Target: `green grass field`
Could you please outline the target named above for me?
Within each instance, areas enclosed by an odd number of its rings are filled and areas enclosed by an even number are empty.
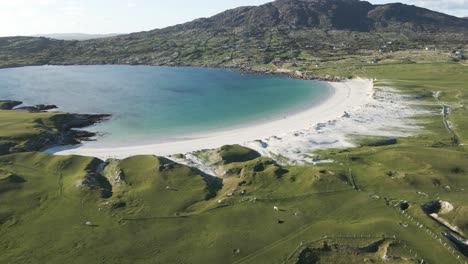
[[[15,146],[21,147],[26,145],[30,142],[40,137],[42,133],[49,131],[56,131],[57,129],[52,119],[57,114],[49,113],[37,113],[17,112],[0,110],[0,132],[0,154],[4,154],[7,153],[8,148]]]
[[[448,230],[428,217],[419,206],[438,199],[452,203],[454,210],[442,216],[468,234],[467,196],[468,184],[468,153],[464,145],[454,145],[443,123],[441,114],[418,117],[425,127],[420,133],[408,138],[398,138],[398,144],[378,147],[366,146],[344,150],[336,149],[319,151],[320,156],[336,162],[309,166],[280,166],[275,161],[259,156],[253,151],[237,146],[227,146],[217,150],[197,153],[198,157],[208,162],[226,175],[220,179],[166,159],[152,156],[138,156],[119,161],[109,161],[102,172],[103,161],[94,158],[74,156],[60,157],[34,152],[0,155],[0,263],[422,263],[466,263],[468,259],[459,252],[440,234]],[[465,103],[468,98],[468,67],[458,64],[388,64],[360,66],[351,71],[341,67],[319,70],[348,75],[377,78],[376,87],[388,85],[410,95],[429,95],[418,98],[420,107],[439,109],[432,92],[441,92],[440,100],[452,107],[448,117],[461,143],[466,145],[468,138]],[[16,141],[26,140],[38,131],[37,120],[50,115],[0,111],[0,138]],[[409,208],[402,213],[398,204],[403,200],[409,201]]]

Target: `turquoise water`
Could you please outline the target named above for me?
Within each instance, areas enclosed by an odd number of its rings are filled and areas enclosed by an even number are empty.
[[[106,113],[114,115],[112,120],[96,126],[88,130],[106,132],[99,140],[99,144],[124,146],[137,142],[153,143],[167,141],[192,133],[221,129],[251,122],[257,122],[274,117],[280,118],[284,114],[306,108],[319,102],[329,95],[329,87],[322,82],[290,79],[285,77],[247,74],[235,70],[194,68],[181,68],[138,66],[115,66],[48,66],[7,69],[0,70],[0,99],[9,99],[20,100],[28,104],[57,104],[62,111],[81,113]]]

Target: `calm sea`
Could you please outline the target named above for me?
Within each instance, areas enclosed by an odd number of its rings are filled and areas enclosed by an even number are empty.
[[[124,146],[136,143],[154,143],[172,140],[183,135],[227,128],[254,122],[261,122],[273,118],[281,118],[285,115],[308,107],[318,103],[329,95],[329,87],[323,82],[290,79],[285,77],[248,74],[239,71],[222,69],[156,67],[144,66],[110,66],[48,66],[5,69],[0,70],[0,99],[20,100],[28,104],[57,104],[61,111],[81,113],[106,113],[114,115],[112,120],[88,129],[105,133],[98,141],[100,146]]]

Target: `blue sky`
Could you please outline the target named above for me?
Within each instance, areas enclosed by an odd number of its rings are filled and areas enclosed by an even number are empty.
[[[25,35],[56,33],[124,33],[154,29],[185,22],[201,17],[207,17],[230,8],[247,5],[257,5],[272,1],[270,0],[0,0],[0,36]],[[421,6],[459,16],[468,16],[468,0],[400,0],[400,2]],[[395,1],[389,0],[369,0],[373,3],[386,3]]]

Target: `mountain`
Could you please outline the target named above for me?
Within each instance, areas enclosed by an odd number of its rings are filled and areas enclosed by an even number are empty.
[[[440,49],[452,49],[465,46],[468,41],[468,20],[436,12],[423,8],[401,4],[374,5],[364,1],[352,0],[278,0],[259,6],[250,6],[231,9],[209,18],[203,18],[167,28],[100,39],[81,41],[66,41],[47,38],[30,38],[26,37],[0,38],[0,67],[52,64],[113,64],[180,65],[242,68],[269,64],[280,65],[285,63],[298,64],[298,61],[315,65],[317,61],[343,60],[348,56],[367,54],[371,51],[387,50],[392,51],[422,49],[427,46],[436,46]]]
[[[86,40],[104,38],[112,37],[117,36],[123,34],[93,34],[73,33],[59,33],[57,34],[39,34],[34,36],[37,37],[42,37],[60,40],[80,40],[78,41]]]
[[[252,30],[260,28],[285,27],[292,29],[307,28],[312,28],[361,31],[389,31],[406,30],[418,32],[427,31],[433,32],[442,31],[467,31],[468,23],[458,18],[415,6],[411,6],[398,3],[382,5],[373,5],[368,2],[356,0],[278,0],[256,7],[242,7],[226,11],[210,18],[200,19],[172,28],[178,30],[198,29],[202,28],[211,30],[230,29],[235,28],[239,30]]]

